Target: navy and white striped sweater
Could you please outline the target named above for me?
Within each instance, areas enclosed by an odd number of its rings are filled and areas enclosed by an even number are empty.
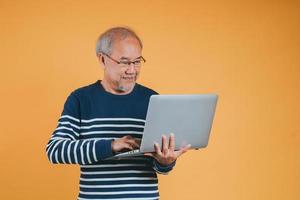
[[[47,155],[51,163],[79,164],[81,169],[80,183],[80,188],[78,200],[102,199],[111,200],[117,199],[122,200],[128,199],[133,200],[148,200],[159,199],[158,182],[156,172],[166,174],[172,169],[175,163],[167,167],[163,167],[151,157],[146,157],[126,158],[118,160],[103,160],[113,155],[111,144],[112,140],[127,135],[137,138],[142,138],[143,129],[150,96],[157,93],[150,89],[138,84],[136,84],[132,92],[126,95],[116,95],[106,92],[99,81],[92,84],[78,89],[71,93],[65,103],[63,111],[59,120],[58,125],[48,143],[46,149]]]

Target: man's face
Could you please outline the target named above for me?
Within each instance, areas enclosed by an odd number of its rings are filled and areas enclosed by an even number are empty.
[[[105,63],[104,68],[104,78],[107,83],[112,90],[117,93],[126,93],[131,92],[135,84],[138,77],[140,71],[140,67],[135,67],[133,64],[127,65],[118,64],[106,56],[104,56]],[[138,42],[135,38],[128,37],[122,40],[115,41],[111,55],[108,55],[112,58],[120,62],[133,61],[140,59],[142,50]]]

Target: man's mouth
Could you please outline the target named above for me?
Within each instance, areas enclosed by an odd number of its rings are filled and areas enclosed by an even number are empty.
[[[129,80],[135,80],[135,77],[122,77],[122,79]]]

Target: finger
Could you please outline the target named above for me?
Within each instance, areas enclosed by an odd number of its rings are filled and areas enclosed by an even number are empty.
[[[169,139],[169,149],[170,151],[174,151],[175,149],[175,137],[173,133],[171,133]]]
[[[123,148],[129,150],[133,150],[133,148],[130,144],[126,143],[125,142],[123,147],[125,147]]]
[[[167,138],[164,134],[162,137],[162,151],[165,156],[168,152],[167,139]]]
[[[127,135],[122,138],[128,139],[132,139],[134,138],[130,135]]]
[[[155,143],[154,146],[155,151],[157,155],[162,156],[162,153],[160,147],[158,143]]]
[[[125,136],[124,136],[118,139],[125,141],[123,142],[125,142],[133,137],[129,136],[131,135],[127,135]]]
[[[175,157],[177,158],[188,151],[190,149],[191,145],[192,144],[189,144],[183,147],[178,151],[175,151]]]
[[[130,139],[130,140],[125,141],[132,146],[134,148],[139,148],[139,144],[137,143],[136,142],[134,139]]]
[[[135,139],[130,135],[127,135],[123,137],[125,143],[129,143],[133,148],[139,148],[139,143],[137,143]]]
[[[141,143],[141,139],[136,138],[134,139],[136,143],[140,146]]]
[[[191,144],[189,144],[185,146],[181,149],[182,153],[184,153],[188,151],[191,147]]]

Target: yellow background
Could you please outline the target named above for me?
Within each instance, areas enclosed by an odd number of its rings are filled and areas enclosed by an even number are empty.
[[[94,49],[96,39],[100,33],[113,26],[124,25],[132,27],[141,37],[144,43],[143,55],[148,60],[143,68],[139,82],[154,89],[163,94],[172,93],[203,93],[214,92],[220,95],[217,111],[208,148],[198,151],[191,151],[180,158],[174,171],[167,176],[160,176],[160,187],[161,199],[180,200],[184,199],[193,200],[266,200],[296,200],[300,199],[300,104],[300,3],[295,1],[186,1],[115,1],[34,1],[0,0],[0,53],[1,81],[0,92],[1,96],[0,183],[0,199],[25,200],[57,200],[76,199],[78,190],[79,168],[74,165],[51,165],[48,161],[45,152],[45,146],[56,124],[67,96],[74,89],[93,82],[102,77],[102,71],[95,56]]]

